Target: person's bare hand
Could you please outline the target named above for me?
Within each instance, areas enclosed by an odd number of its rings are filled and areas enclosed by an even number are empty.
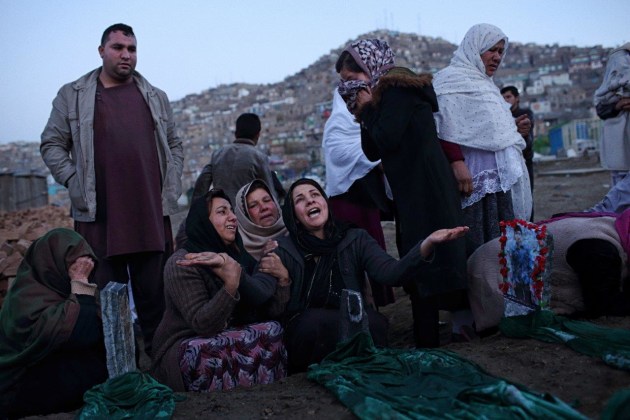
[[[615,109],[621,112],[626,111],[630,111],[630,97],[625,97],[627,98],[621,98],[615,105]]]
[[[95,264],[92,258],[88,256],[81,256],[74,261],[68,268],[68,274],[71,280],[80,281],[88,284],[88,279],[95,265]]]
[[[460,226],[454,228],[437,230],[432,233],[422,242],[420,251],[422,256],[425,258],[431,255],[434,249],[435,245],[451,241],[462,237],[466,235],[469,230],[469,226]]]
[[[532,123],[529,118],[526,114],[524,114],[518,117],[517,117],[515,121],[517,126],[517,130],[522,137],[526,137],[529,135],[531,128]]]
[[[279,286],[287,286],[290,282],[288,271],[277,254],[271,253],[266,255],[260,260],[259,265],[259,271],[269,274],[277,278]]]
[[[200,266],[219,267],[225,263],[225,258],[220,254],[213,252],[201,252],[199,253],[189,253],[184,256],[184,259],[175,261],[177,265],[186,266]]]
[[[459,160],[451,163],[451,166],[455,177],[458,184],[458,189],[463,195],[468,196],[472,193],[473,189],[472,176],[467,166],[463,160]]]
[[[184,256],[184,259],[176,261],[177,265],[184,266],[206,266],[212,268],[213,272],[223,281],[225,289],[234,297],[240,282],[241,268],[240,264],[228,255],[224,253],[206,252],[200,253],[189,253]]]
[[[370,89],[366,87],[365,89],[362,89],[358,92],[357,97],[356,104],[357,102],[357,108],[360,108],[366,104],[371,102],[372,100],[372,96],[371,91]]]
[[[278,246],[278,242],[274,240],[270,239],[265,243],[264,247],[263,245],[262,255],[266,255],[271,252],[275,250]]]
[[[222,252],[219,257],[223,258],[225,262],[221,265],[212,267],[213,272],[223,281],[225,289],[233,296],[235,295],[240,283],[240,279],[242,268],[238,262],[228,255]]]

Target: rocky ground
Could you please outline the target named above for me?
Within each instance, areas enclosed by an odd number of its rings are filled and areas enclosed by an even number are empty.
[[[608,400],[615,391],[630,385],[630,373],[608,367],[599,360],[581,355],[560,344],[549,344],[534,340],[511,339],[496,334],[476,341],[465,343],[448,343],[445,347],[477,363],[490,373],[524,385],[535,391],[551,393],[574,406],[587,417],[597,418]],[[208,394],[186,394],[187,399],[176,406],[175,418],[217,417],[240,418],[353,418],[352,414],[325,389],[307,380],[304,374],[292,376],[272,385]],[[536,167],[535,188],[535,220],[541,220],[559,212],[587,209],[601,199],[609,188],[608,173],[596,169],[600,166],[594,157],[538,163]],[[410,347],[412,342],[410,329],[412,321],[409,301],[402,291],[397,291],[397,302],[382,310],[390,319],[390,343],[396,347]],[[630,318],[603,317],[595,321],[599,324],[626,329],[630,327]],[[395,249],[392,224],[384,223],[391,250]],[[72,412],[48,417],[68,419],[72,417]],[[444,339],[448,342],[448,330]]]

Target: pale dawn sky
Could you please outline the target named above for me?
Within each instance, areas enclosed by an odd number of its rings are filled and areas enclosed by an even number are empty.
[[[477,23],[491,23],[500,27],[512,41],[527,43],[614,47],[629,41],[630,6],[627,0],[537,0],[496,2],[465,0],[427,1],[423,0],[361,1],[335,0],[306,1],[302,0],[195,0],[108,1],[98,2],[71,0],[0,0],[0,43],[4,58],[0,70],[0,143],[20,140],[37,141],[50,113],[51,103],[61,85],[74,80],[101,64],[97,49],[103,30],[112,23],[125,23],[133,27],[138,43],[138,70],[154,85],[164,90],[172,100],[222,84],[235,82],[276,83],[306,67],[328,52],[367,32],[377,29],[388,29],[443,38],[458,45],[469,27]]]

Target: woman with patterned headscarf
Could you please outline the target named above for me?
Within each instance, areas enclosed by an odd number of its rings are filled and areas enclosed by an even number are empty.
[[[490,24],[477,24],[468,31],[452,59],[450,65],[435,75],[434,84],[440,111],[435,115],[439,138],[458,145],[465,158],[452,164],[463,195],[460,203],[464,211],[464,220],[471,228],[471,234],[468,238],[469,253],[487,241],[499,236],[499,221],[516,218],[529,220],[532,206],[528,175],[522,153],[526,143],[523,136],[529,133],[530,121],[526,118],[517,119],[517,125],[511,114],[509,105],[503,98],[492,78],[504,57],[508,46],[508,39],[500,29]]]
[[[407,68],[395,67],[393,52],[385,41],[374,39],[365,39],[354,42],[344,49],[336,64],[336,70],[342,77],[337,89],[362,128],[362,147],[369,160],[381,159],[384,171],[390,184],[396,209],[396,218],[400,233],[399,252],[404,256],[422,238],[438,229],[459,227],[462,218],[455,178],[437,136],[433,116],[438,107],[429,74],[416,74]],[[439,345],[439,309],[456,309],[466,305],[465,293],[466,283],[466,256],[464,239],[459,239],[439,246],[439,252],[423,280],[410,284],[405,288],[410,294],[414,320],[414,336],[417,347],[435,347]]]

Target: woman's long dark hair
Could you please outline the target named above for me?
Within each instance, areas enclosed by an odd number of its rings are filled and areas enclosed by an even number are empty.
[[[345,223],[341,223],[335,220],[328,205],[328,218],[324,226],[324,239],[319,239],[306,230],[296,217],[295,210],[295,205],[292,194],[294,189],[298,186],[306,184],[314,186],[321,194],[328,204],[328,199],[322,187],[314,180],[307,178],[301,178],[293,183],[289,189],[282,211],[285,224],[293,240],[304,253],[319,255],[331,253],[335,250],[337,245],[345,235],[349,226]]]

